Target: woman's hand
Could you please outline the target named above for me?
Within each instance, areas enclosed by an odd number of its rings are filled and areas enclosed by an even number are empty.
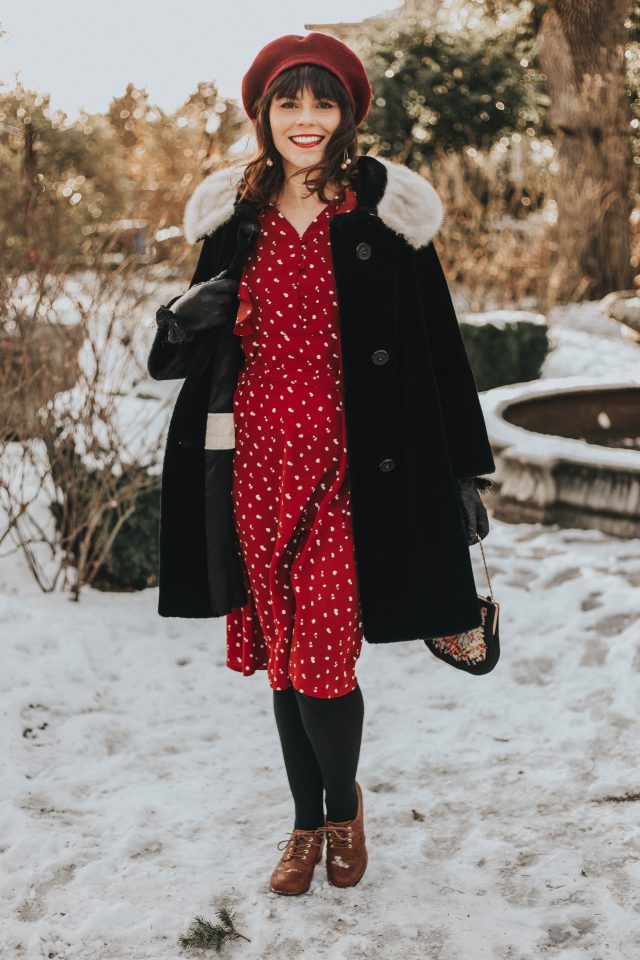
[[[468,546],[478,541],[478,535],[481,540],[487,536],[489,529],[488,515],[478,488],[487,489],[491,487],[491,481],[486,479],[472,477],[457,480],[462,512],[468,539]]]
[[[183,295],[171,303],[170,308],[163,308],[164,312],[169,310],[173,317],[169,318],[167,338],[170,342],[177,343],[192,339],[196,332],[210,329],[222,325],[228,316],[229,305],[237,294],[239,282],[222,274],[210,280],[195,284]]]

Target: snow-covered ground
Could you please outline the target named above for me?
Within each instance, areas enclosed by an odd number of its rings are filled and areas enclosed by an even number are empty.
[[[215,921],[215,907],[225,903],[236,912],[236,927],[248,937],[223,948],[229,957],[432,960],[635,960],[640,950],[640,790],[638,708],[640,697],[640,551],[637,543],[589,531],[494,522],[483,545],[501,612],[502,658],[492,675],[472,678],[434,659],[421,642],[364,647],[358,672],[365,699],[365,728],[358,778],[363,788],[369,866],[358,886],[341,891],[328,885],[321,861],[308,894],[290,899],[268,892],[268,879],[294,818],[264,671],[246,678],[225,667],[224,620],[162,619],[156,614],[157,590],[117,595],[87,589],[78,604],[59,594],[41,594],[19,555],[0,550],[2,773],[0,803],[0,957],[87,960],[162,960],[186,955],[177,942],[197,913]],[[637,370],[640,350],[599,314],[596,303],[553,311],[554,348],[544,368],[545,378],[577,374],[615,376]],[[487,586],[479,550],[471,550],[479,590]]]

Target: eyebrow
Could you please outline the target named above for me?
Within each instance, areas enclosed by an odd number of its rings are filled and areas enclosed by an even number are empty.
[[[298,95],[293,96],[284,96],[276,97],[276,101],[279,102],[285,100],[299,100],[302,98]],[[334,100],[336,99],[329,96],[318,96],[313,99],[320,100],[325,100],[333,102],[338,102]]]

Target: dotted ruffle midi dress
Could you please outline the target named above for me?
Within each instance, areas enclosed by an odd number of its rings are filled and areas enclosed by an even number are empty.
[[[234,399],[235,444],[232,491],[233,510],[248,601],[226,615],[227,666],[246,675],[265,668],[271,688],[281,690],[291,687],[310,696],[327,698],[347,695],[358,683],[354,669],[363,645],[362,615],[355,567],[347,470],[338,309],[329,236],[329,215],[354,208],[358,200],[350,187],[344,199],[329,202],[301,235],[273,204],[264,205],[259,212],[260,232],[238,285],[239,307],[233,332],[241,337],[243,359]]]

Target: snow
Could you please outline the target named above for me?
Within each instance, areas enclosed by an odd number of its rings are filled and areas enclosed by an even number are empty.
[[[637,543],[594,531],[494,522],[483,544],[496,597],[501,603],[502,660],[490,675],[472,678],[433,658],[421,641],[378,646],[365,643],[358,672],[365,699],[365,726],[358,777],[363,793],[369,864],[359,885],[342,890],[329,885],[320,861],[309,894],[285,898],[269,891],[269,877],[281,853],[276,844],[293,828],[293,812],[264,671],[247,678],[225,667],[224,620],[164,619],[157,615],[157,589],[113,595],[88,588],[76,604],[62,593],[40,593],[21,556],[4,541],[0,550],[2,765],[0,820],[0,953],[2,959],[155,960],[185,956],[176,941],[198,913],[215,922],[215,908],[224,902],[236,912],[236,927],[251,941],[239,940],[223,948],[228,957],[433,960],[632,960],[639,948],[640,837],[634,796],[640,793],[637,708],[640,692],[640,553]],[[551,322],[554,349],[542,370],[545,378],[579,375],[626,380],[637,374],[638,350],[591,303],[554,311]],[[470,549],[479,591],[487,586],[478,546]]]
[[[543,314],[526,311],[502,309],[479,313],[466,313],[459,318],[466,324],[481,326],[487,324],[503,330],[515,324],[524,323],[540,326],[546,325],[547,321]]]

